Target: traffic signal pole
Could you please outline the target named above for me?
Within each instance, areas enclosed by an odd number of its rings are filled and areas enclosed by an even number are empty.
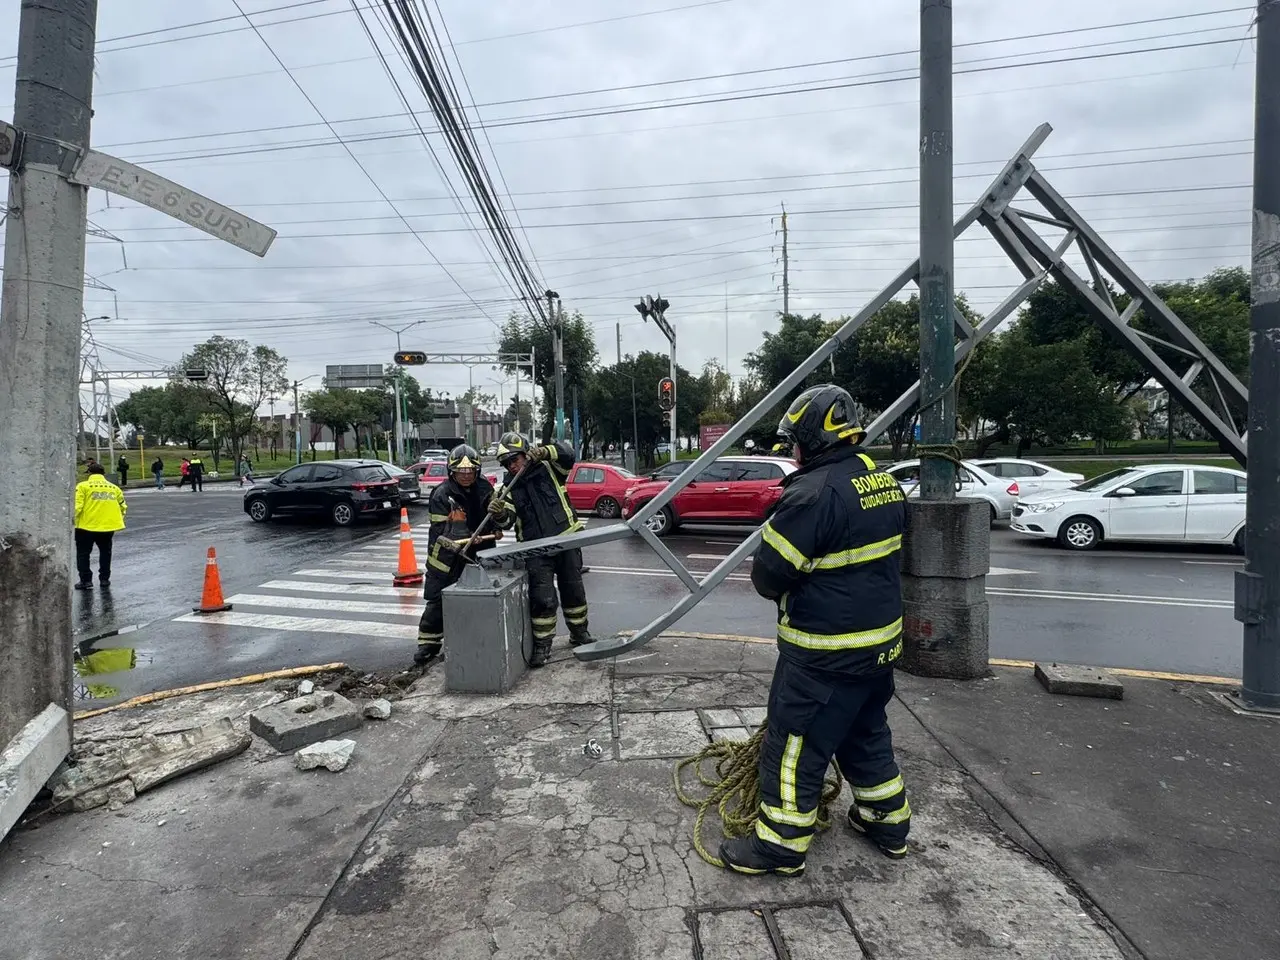
[[[1246,568],[1236,573],[1235,616],[1243,624],[1242,701],[1249,707],[1280,711],[1280,0],[1259,0],[1256,22],[1257,38],[1253,203],[1250,394],[1248,432],[1246,531]]]
[[[0,622],[4,631],[0,676],[0,749],[50,705],[70,713],[72,698],[72,493],[75,474],[73,437],[78,427],[79,352],[83,302],[87,189],[67,180],[75,161],[89,146],[97,0],[23,0],[20,12],[13,125],[27,137],[10,175],[0,311],[0,446],[7,464],[4,496],[0,498]],[[70,748],[70,722],[64,714],[52,746],[65,755]]]

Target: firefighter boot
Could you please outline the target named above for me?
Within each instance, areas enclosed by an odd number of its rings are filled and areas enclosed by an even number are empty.
[[[904,859],[907,855],[908,849],[905,842],[893,841],[874,834],[874,825],[868,830],[868,823],[859,813],[856,803],[849,808],[848,815],[848,823],[854,831],[862,835],[875,844],[882,854],[891,859],[898,860]]]
[[[549,661],[552,648],[552,638],[544,640],[535,639],[528,665],[532,668],[539,668],[545,665]]]
[[[418,641],[417,649],[414,656],[414,665],[419,666],[424,666],[428,664],[441,654],[442,647],[442,639],[424,638],[420,635]]]
[[[723,841],[719,850],[719,857],[724,863],[726,868],[734,872],[751,875],[775,874],[782,876],[798,876],[804,872],[805,865],[804,856],[792,855],[783,860],[777,855],[766,849],[764,843],[752,835]]]
[[[595,638],[592,637],[588,630],[584,628],[578,631],[570,630],[570,642],[571,646],[576,647],[581,646],[595,642]]]

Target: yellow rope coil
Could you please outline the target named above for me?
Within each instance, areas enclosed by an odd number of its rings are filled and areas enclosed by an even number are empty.
[[[745,742],[714,742],[695,755],[679,760],[675,766],[673,777],[676,797],[686,806],[696,809],[693,837],[694,848],[702,859],[713,866],[724,868],[723,861],[709,852],[702,842],[704,822],[708,813],[714,809],[719,815],[724,836],[731,839],[753,834],[761,802],[758,775],[760,755],[767,728],[763,725]],[[824,830],[830,826],[829,809],[841,792],[841,778],[838,766],[833,761],[834,775],[829,771],[823,785],[819,803],[817,829]],[[701,798],[686,792],[682,783],[682,772],[690,766],[698,782],[711,791]],[[706,761],[714,764],[714,777],[703,771]]]

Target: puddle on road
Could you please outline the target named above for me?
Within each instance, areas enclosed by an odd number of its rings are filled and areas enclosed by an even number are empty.
[[[151,665],[154,661],[152,652],[131,647],[109,647],[94,649],[94,640],[79,643],[73,653],[73,696],[78,705],[100,700],[113,699],[121,694],[120,688],[110,681],[118,675]]]

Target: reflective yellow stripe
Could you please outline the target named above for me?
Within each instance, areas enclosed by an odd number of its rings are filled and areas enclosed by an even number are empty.
[[[588,619],[587,615],[583,614],[575,616],[566,614],[565,619],[567,624],[574,626],[579,626],[587,623]]]
[[[801,813],[789,811],[779,807],[774,807],[762,802],[759,809],[772,821],[798,827],[810,827],[816,824],[818,812],[816,808],[808,813]]]
[[[794,734],[789,734],[782,759],[780,769],[779,795],[781,799],[783,809],[794,812],[798,812],[796,800],[796,772],[799,758],[802,750],[803,738]]]
[[[872,471],[877,470],[877,466],[872,458],[864,453],[859,453],[858,456],[867,468]]]
[[[900,775],[877,785],[866,787],[853,786],[854,797],[859,800],[870,801],[876,801],[889,799],[904,789],[904,784]]]
[[[531,617],[531,623],[535,625],[550,625],[554,626],[556,622],[556,617],[554,614],[548,617]]]
[[[584,604],[584,605],[573,607],[564,607],[563,610],[566,615],[577,615],[586,614],[588,611],[588,606]]]
[[[887,557],[900,550],[903,541],[900,534],[884,540],[848,550],[842,551],[824,556],[806,565],[806,570],[825,570],[836,569]]]
[[[891,825],[902,823],[910,819],[911,814],[909,803],[904,801],[903,806],[897,810],[887,813],[859,805],[856,808],[859,815],[865,823]]]
[[[420,632],[418,635],[418,643],[423,644],[439,642],[443,639],[444,635],[443,633],[430,633]]]
[[[811,561],[773,527],[770,522],[766,522],[763,527],[762,535],[764,542],[770,546],[786,560],[799,570],[805,570]]]
[[[841,650],[871,647],[896,639],[902,633],[902,619],[900,618],[889,625],[871,630],[832,635],[808,633],[787,624],[778,624],[778,635],[780,639],[806,649],[821,650]]]
[[[555,462],[558,458],[558,450],[554,444],[547,444],[544,448],[548,453],[548,461]]]
[[[812,833],[796,838],[787,838],[780,835],[766,824],[763,820],[757,819],[756,824],[756,835],[760,840],[780,846],[795,852],[803,854],[807,852],[813,837]]]
[[[447,573],[451,571],[451,567],[447,564],[439,560],[433,552],[428,558],[428,564],[433,567],[443,572]]]
[[[439,523],[447,522],[449,518],[447,514],[437,514],[431,513],[429,517],[430,522]]]

